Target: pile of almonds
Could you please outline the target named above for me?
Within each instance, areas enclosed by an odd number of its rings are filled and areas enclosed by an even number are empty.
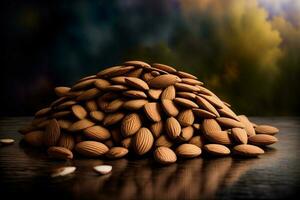
[[[202,153],[214,156],[225,156],[234,154],[246,157],[257,156],[265,152],[261,147],[272,144],[278,141],[274,135],[280,130],[268,125],[257,125],[253,123],[244,115],[236,115],[229,104],[221,100],[212,92],[203,86],[202,82],[193,75],[163,64],[150,64],[140,61],[126,61],[123,65],[107,68],[94,75],[82,78],[71,87],[55,87],[55,92],[59,98],[46,107],[36,112],[35,117],[30,125],[21,129],[25,141],[32,146],[46,148],[49,156],[58,159],[73,159],[73,153],[86,157],[93,158],[103,157],[111,159],[115,159],[123,157],[130,153],[137,156],[152,155],[156,161],[162,164],[168,164],[176,162],[177,158],[192,158],[197,157]]]

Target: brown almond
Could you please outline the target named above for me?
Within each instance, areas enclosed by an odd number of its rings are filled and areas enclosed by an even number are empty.
[[[29,145],[37,147],[41,147],[43,144],[43,138],[44,132],[39,130],[35,130],[37,131],[32,131],[25,134],[24,137],[25,143],[26,141]]]
[[[68,110],[66,111],[62,111],[53,113],[52,116],[54,118],[60,118],[68,116],[69,116],[73,113],[72,112]]]
[[[201,128],[201,124],[199,123],[195,123],[192,125],[195,130],[200,130]]]
[[[275,127],[268,125],[259,125],[255,127],[255,131],[257,134],[261,134],[274,135],[278,133],[279,131],[279,129]]]
[[[206,152],[212,155],[219,156],[225,156],[230,154],[230,149],[227,147],[223,145],[217,144],[208,144],[204,145],[204,148]]]
[[[171,139],[175,139],[180,135],[181,131],[181,127],[178,121],[173,117],[171,117],[167,119],[165,123],[167,124],[165,125],[166,131],[168,135]]]
[[[185,158],[193,158],[199,156],[201,154],[201,150],[198,146],[191,144],[187,144],[188,143],[184,144],[181,144],[181,145],[177,147],[175,151],[177,156]]]
[[[127,155],[128,153],[128,149],[127,149],[123,147],[113,147],[106,153],[106,157],[111,158],[109,159],[114,159],[121,158]]]
[[[80,154],[87,157],[97,157],[106,154],[108,151],[109,150],[107,146],[100,142],[92,141],[83,141],[78,143],[77,143],[75,147],[75,150]]]
[[[189,73],[181,71],[177,71],[177,73],[176,73],[179,77],[184,78],[199,79],[197,77]]]
[[[157,122],[161,120],[161,109],[158,103],[154,102],[150,102],[152,103],[147,103],[144,105],[144,109],[145,113],[149,120],[154,121],[152,122]]]
[[[105,116],[105,114],[103,112],[99,111],[93,111],[89,113],[89,114],[91,118],[92,119],[99,122],[103,120]]]
[[[44,144],[49,147],[50,146],[55,146],[59,139],[60,135],[61,134],[59,125],[56,119],[52,119],[48,124],[46,127],[43,138]]]
[[[100,95],[101,94],[100,90],[96,88],[91,88],[93,89],[89,89],[85,91],[75,99],[78,101],[81,101],[88,100],[92,99]]]
[[[201,94],[198,95],[200,96],[207,100],[209,103],[217,108],[221,108],[220,109],[224,107],[225,107],[224,103],[216,96],[207,95]]]
[[[67,160],[68,159],[73,159],[73,153],[68,149],[63,147],[53,146],[49,148],[48,148],[47,152],[50,157],[57,159]]]
[[[62,133],[58,142],[58,146],[66,148],[70,150],[72,150],[74,148],[75,144],[75,140],[73,136],[74,135],[64,133],[63,135]]]
[[[116,99],[112,101],[113,102],[108,103],[106,107],[105,108],[105,112],[115,112],[119,110],[123,105],[124,104],[124,100],[122,99]]]
[[[174,117],[178,115],[179,113],[179,111],[175,104],[174,104],[172,100],[166,99],[162,99],[161,101],[161,105],[164,111],[168,116],[172,116]]]
[[[103,121],[103,125],[105,126],[109,126],[117,123],[122,120],[125,115],[125,114],[121,112],[118,112],[114,113],[106,115]]]
[[[87,113],[85,109],[80,105],[73,105],[71,109],[74,115],[79,119],[84,119],[87,115]]]
[[[220,126],[216,120],[214,119],[204,119],[202,125],[203,132],[206,134],[210,134],[212,132],[217,132],[222,131],[221,127]]]
[[[176,96],[181,97],[187,99],[194,100],[196,98],[196,94],[189,92],[178,92],[177,91]]]
[[[239,117],[228,107],[226,106],[222,107],[224,108],[218,109],[218,111],[220,115],[220,116],[225,117],[231,118],[236,120],[239,121],[240,121]]]
[[[154,140],[153,136],[149,129],[145,128],[141,128],[135,135],[134,137],[134,141],[133,146],[135,151],[138,155],[142,155],[148,152],[152,147]]]
[[[55,105],[55,110],[60,110],[68,108],[76,104],[78,102],[71,100],[70,101],[66,101],[56,106]]]
[[[201,148],[203,147],[205,143],[205,139],[203,135],[199,136],[194,136],[190,139],[188,143],[193,144]]]
[[[96,126],[92,126],[87,128],[83,130],[83,132],[86,137],[96,141],[103,141],[109,139],[111,135],[108,129],[105,128],[99,125],[94,125]]]
[[[107,68],[97,73],[97,76],[100,78],[107,78],[115,76],[119,76],[128,72],[133,69],[135,68],[133,66],[129,66],[123,67],[125,66],[115,66],[113,67]]]
[[[98,109],[98,108],[97,104],[95,100],[89,100],[85,102],[85,104],[87,111],[93,112],[91,111],[97,111]]]
[[[248,140],[248,137],[245,129],[239,128],[232,128],[231,133],[236,142],[240,144],[247,144]]]
[[[255,130],[252,124],[249,120],[245,115],[239,115],[238,117],[241,123],[243,123],[245,127],[246,132],[248,136],[252,136],[256,134],[255,131]]]
[[[105,90],[107,87],[111,85],[110,82],[104,79],[97,79],[97,81],[96,79],[94,83],[95,87],[96,87],[101,90]]]
[[[240,122],[230,118],[222,117],[218,117],[220,118],[216,118],[217,122],[222,126],[232,128],[245,128],[245,125]]]
[[[138,78],[142,75],[143,69],[144,68],[139,68],[134,70],[133,70],[125,74],[126,77],[134,77]]]
[[[51,107],[47,107],[42,109],[41,109],[35,113],[35,117],[39,117],[44,116],[50,113],[51,111]]]
[[[125,80],[127,84],[135,88],[142,90],[148,90],[149,88],[148,84],[144,81],[141,79],[133,77],[126,77]]]
[[[249,157],[254,157],[258,156],[262,154],[264,154],[264,150],[256,146],[247,144],[240,144],[242,145],[238,145],[233,148],[234,153],[238,155]]]
[[[124,108],[130,110],[138,110],[142,108],[147,102],[148,104],[148,101],[144,99],[134,99],[136,100],[131,100],[124,102],[123,107]]]
[[[164,129],[164,125],[162,121],[160,121],[158,122],[152,123],[149,128],[152,133],[154,137],[154,138],[158,138],[162,133]]]
[[[93,85],[96,80],[94,77],[93,79],[89,79],[79,82],[72,86],[71,90],[73,91],[76,90],[84,89],[89,87]]]
[[[163,91],[160,98],[163,99],[167,99],[172,100],[174,99],[176,95],[176,91],[174,86],[172,85],[170,86],[169,86],[163,90]]]
[[[149,97],[156,100],[159,99],[162,92],[162,90],[160,89],[149,89],[148,92]]]
[[[165,147],[159,147],[155,149],[154,153],[154,157],[155,161],[156,161],[161,164],[171,164],[176,162],[177,158],[176,153],[175,155],[174,151],[169,148]]]
[[[142,124],[141,120],[138,114],[136,113],[132,113],[124,117],[121,123],[121,132],[124,137],[132,136],[133,135],[141,128]]]
[[[142,98],[142,99],[145,98],[146,100],[147,96],[145,93],[145,92],[137,90],[130,90],[123,92],[123,94],[124,96],[137,99]]]
[[[154,88],[159,89],[169,87],[167,86],[174,85],[176,83],[181,81],[179,77],[175,75],[169,74],[163,74],[165,75],[161,75],[154,78],[149,81],[148,84],[151,88]]]
[[[147,73],[142,74],[142,79],[147,82],[148,82],[154,78],[154,76],[149,72]]]
[[[173,143],[166,135],[162,135],[158,137],[155,142],[155,146],[157,147],[162,146],[166,147],[170,147],[174,144]]]
[[[187,126],[189,127],[182,128],[182,130],[180,134],[179,139],[180,141],[185,142],[189,141],[193,136],[194,132],[194,128],[191,126]]]
[[[170,66],[163,64],[158,63],[154,63],[153,62],[152,67],[163,70],[170,73],[175,73],[177,70],[174,68]]]
[[[108,86],[104,89],[107,91],[116,91],[114,92],[124,91],[128,89],[128,87],[124,85],[111,85],[109,86]]]
[[[200,117],[204,119],[216,118],[216,115],[206,110],[197,108],[195,108],[194,107],[193,112],[195,115]]]
[[[126,76],[116,76],[118,77],[114,77],[110,79],[112,83],[113,82],[115,84],[122,85],[126,84],[126,79],[125,81]],[[105,90],[107,88],[106,86]]]
[[[200,90],[198,87],[194,86],[184,83],[176,83],[175,86],[176,90],[186,92],[199,92]]]
[[[188,110],[183,110],[178,114],[177,119],[181,126],[191,126],[194,122],[195,118],[194,117],[193,111],[190,109],[186,109]]]
[[[277,142],[278,140],[277,138],[271,135],[263,134],[256,134],[258,135],[254,135],[248,138],[249,142],[249,143],[255,145],[260,146],[264,146],[273,144]]]
[[[66,95],[71,89],[70,87],[56,87],[54,90],[56,95],[60,97],[62,97]]]
[[[93,126],[95,123],[91,121],[86,119],[81,119],[83,120],[80,120],[74,123],[69,127],[68,131],[69,131],[73,132],[80,131],[89,127]]]
[[[129,65],[133,66],[145,68],[150,68],[151,66],[147,63],[146,62],[133,60],[134,61],[128,61],[124,62],[124,65],[128,65],[131,66]]]
[[[200,81],[195,79],[187,78],[182,78],[182,80],[181,78],[182,82],[190,85],[203,85],[203,82]]]
[[[77,83],[87,80],[91,79],[95,79],[98,77],[95,75],[89,75],[91,76],[87,76],[80,79],[75,83]]]
[[[115,146],[114,142],[110,139],[108,140],[103,141],[103,145],[104,144],[109,148],[111,148]]]
[[[205,133],[205,136],[210,142],[220,144],[226,145],[230,145],[232,143],[228,133],[227,131],[215,131],[213,132]]]
[[[205,99],[199,96],[196,96],[196,101],[199,106],[204,109],[212,113],[218,117],[220,116],[218,112],[212,104],[210,103]]]
[[[132,140],[133,142],[132,137],[128,137],[126,138],[121,141],[121,145],[125,148],[127,149],[131,148],[132,142]]]
[[[195,103],[192,101],[191,100],[179,97],[176,97],[174,100],[175,103],[180,105],[181,106],[189,108],[198,108],[199,106]]]

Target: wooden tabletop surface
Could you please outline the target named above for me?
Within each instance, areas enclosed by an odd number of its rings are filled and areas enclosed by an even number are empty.
[[[175,164],[163,167],[157,165],[150,159],[144,158],[138,160],[131,158],[112,161],[97,159],[79,159],[65,162],[50,160],[45,153],[29,147],[21,141],[22,137],[16,132],[19,128],[30,121],[31,117],[17,117],[13,118],[0,118],[0,138],[12,138],[16,140],[14,144],[0,147],[0,184],[1,198],[5,195],[9,195],[10,199],[19,197],[35,199],[141,199],[260,199],[286,199],[299,194],[300,181],[300,118],[285,117],[263,118],[259,117],[251,118],[254,122],[261,124],[268,123],[281,129],[278,135],[279,142],[266,149],[266,154],[258,158],[246,159],[226,157],[222,158],[199,158],[187,160],[182,160]],[[50,178],[50,171],[61,166],[76,166],[77,170],[74,174],[63,177],[55,178]],[[100,176],[93,172],[92,167],[100,164],[109,164],[113,166],[113,170],[111,174]]]

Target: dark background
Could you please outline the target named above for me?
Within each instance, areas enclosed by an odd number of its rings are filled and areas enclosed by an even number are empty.
[[[255,1],[239,0],[218,1],[214,0],[174,0],[164,1],[158,0],[82,1],[59,1],[12,0],[2,2],[1,11],[1,81],[0,116],[23,115],[31,115],[38,109],[45,106],[55,99],[53,87],[63,85],[70,86],[79,78],[96,73],[105,67],[119,64],[123,61],[131,59],[165,63],[194,74],[223,99],[231,103],[236,112],[251,115],[298,115],[300,110],[299,96],[300,73],[300,3],[296,0],[259,0]]]

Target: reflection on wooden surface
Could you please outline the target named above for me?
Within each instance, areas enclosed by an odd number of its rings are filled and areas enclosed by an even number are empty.
[[[291,163],[296,162],[297,155],[285,153],[298,144],[296,138],[287,145],[284,141],[289,139],[284,137],[283,142],[279,142],[279,146],[266,149],[266,154],[260,158],[244,159],[227,157],[219,158],[199,158],[187,160],[182,160],[170,166],[159,166],[150,159],[140,159],[126,158],[114,161],[95,159],[78,159],[71,161],[50,161],[45,153],[36,151],[35,149],[19,142],[21,138],[14,130],[8,128],[9,131],[5,132],[1,126],[1,136],[9,136],[17,141],[14,145],[1,147],[0,150],[0,164],[1,174],[0,187],[5,194],[12,195],[29,195],[41,193],[46,194],[43,199],[52,199],[59,194],[61,198],[78,199],[212,199],[219,196],[223,193],[228,195],[229,191],[237,192],[240,198],[248,198],[242,194],[244,189],[248,196],[250,191],[261,192],[256,187],[257,183],[261,183],[260,187],[273,187],[282,181],[290,181],[285,185],[290,185],[295,183],[297,179],[292,176],[287,179],[279,176],[283,163]],[[76,172],[65,177],[53,178],[50,177],[50,173],[53,169],[64,166],[77,166]],[[111,174],[100,176],[93,171],[92,167],[100,164],[108,164],[113,166],[113,170]],[[296,166],[284,172],[288,174],[299,173],[297,166]],[[286,192],[292,189],[283,188]],[[253,174],[261,174],[258,176],[253,176]],[[31,198],[38,198],[39,196],[33,196]],[[280,178],[280,181],[274,178]],[[248,190],[245,189],[245,184]]]

